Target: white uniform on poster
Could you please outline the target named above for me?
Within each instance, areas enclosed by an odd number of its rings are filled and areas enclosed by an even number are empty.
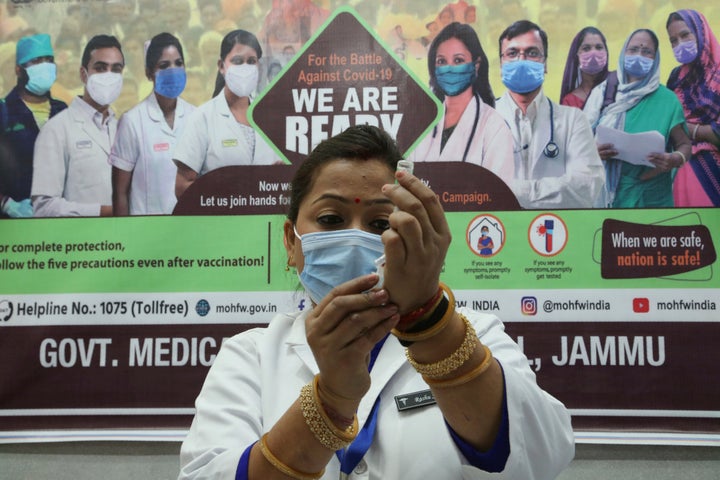
[[[173,153],[173,158],[189,167],[200,175],[222,167],[234,165],[271,165],[281,160],[254,128],[237,122],[230,111],[225,95],[221,92],[216,97],[197,108],[190,117],[184,134],[180,139]]]
[[[497,102],[496,108],[509,125],[513,135],[515,162],[515,180],[511,188],[523,208],[592,208],[605,183],[605,171],[599,156],[591,128],[582,110],[550,102],[541,90],[527,109],[527,117],[531,126],[531,138],[529,142],[522,140],[521,126],[522,112],[507,91]],[[557,154],[554,158],[546,154],[546,148],[551,140],[557,145]]]
[[[515,166],[513,159],[512,134],[504,120],[495,109],[486,104],[480,99],[479,95],[475,95],[473,100],[469,102],[443,149],[441,151],[442,130],[445,120],[445,108],[442,117],[437,125],[408,156],[409,161],[417,162],[452,161],[473,163],[489,170],[499,177],[509,186],[513,182]]]
[[[178,140],[183,133],[188,120],[195,107],[181,98],[177,99],[173,128],[169,126],[159,105],[154,93],[124,114],[119,121],[117,135],[110,156],[110,163],[117,168],[132,173],[129,201],[129,214],[134,215],[157,214],[171,214],[176,203],[175,186],[177,167],[173,161],[172,153]]]
[[[371,373],[372,383],[357,412],[360,426],[365,423],[378,396],[380,400],[376,431],[371,446],[349,479],[509,479],[526,480],[555,478],[571,461],[574,449],[574,437],[568,412],[562,404],[539,387],[523,353],[504,331],[502,323],[493,315],[458,309],[470,319],[483,343],[489,347],[503,368],[508,407],[510,452],[503,472],[491,474],[470,466],[451,438],[440,410],[435,404],[399,412],[394,396],[429,390],[428,386],[405,358],[404,348],[392,334],[381,349]],[[197,413],[181,450],[181,479],[233,478],[242,453],[272,427],[298,397],[302,386],[310,382],[319,369],[306,339],[305,324],[306,313],[274,316],[267,328],[254,329],[235,336],[225,342],[209,372],[196,403]],[[340,466],[337,457],[333,456],[322,479],[338,479]]]
[[[111,168],[108,159],[117,128],[117,121],[111,109],[107,118],[103,120],[102,115],[80,97],[75,97],[68,108],[49,120],[40,131],[34,147],[34,160],[33,177],[31,194],[33,198],[34,216],[40,217],[75,216],[100,216],[100,206],[112,204]]]

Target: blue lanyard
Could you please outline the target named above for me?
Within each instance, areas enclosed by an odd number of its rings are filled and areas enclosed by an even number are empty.
[[[370,448],[376,428],[380,401],[380,397],[378,397],[374,404],[367,420],[355,439],[346,450],[337,450],[336,454],[341,464],[341,472],[346,475],[349,475],[359,463]],[[376,344],[371,353],[371,357],[368,369],[371,370],[382,346],[387,338],[387,336]]]

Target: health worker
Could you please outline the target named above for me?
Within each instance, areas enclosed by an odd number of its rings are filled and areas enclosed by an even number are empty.
[[[115,216],[137,215],[171,214],[176,203],[175,188],[177,168],[172,159],[172,150],[183,133],[188,120],[195,107],[181,98],[187,79],[182,45],[176,37],[168,33],[160,33],[150,40],[145,56],[145,70],[148,80],[153,81],[153,91],[146,99],[123,115],[119,122],[117,136],[111,152],[113,195],[113,211]]]
[[[173,154],[173,158],[178,167],[175,190],[178,199],[199,176],[221,167],[235,165],[271,165],[279,161],[275,153],[249,122],[247,114],[251,99],[257,88],[259,79],[259,61],[262,55],[262,49],[255,35],[244,30],[233,30],[224,37],[221,46],[214,98],[202,105],[190,116],[185,133],[180,139]]]
[[[428,64],[431,88],[443,103],[443,115],[440,121],[411,154],[408,158],[412,161],[445,161],[468,162],[479,165],[493,172],[509,185],[514,179],[514,166],[512,150],[512,135],[503,118],[494,109],[495,101],[488,77],[488,60],[475,31],[469,25],[453,22],[446,26],[433,40],[428,51]]]

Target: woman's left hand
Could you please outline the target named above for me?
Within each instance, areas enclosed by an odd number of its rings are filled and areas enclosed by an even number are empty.
[[[674,153],[667,153],[653,152],[648,155],[647,159],[658,169],[662,172],[666,172],[671,170],[674,168],[679,168],[682,164],[682,160],[679,156]]]
[[[451,234],[441,205],[437,195],[418,178],[406,172],[396,172],[397,184],[386,184],[383,188],[383,192],[398,209],[389,216],[390,228],[381,235],[385,246],[386,262],[384,277],[384,285],[390,295],[390,301],[399,306],[399,313],[405,314],[425,304],[438,291],[439,279],[451,239]]]

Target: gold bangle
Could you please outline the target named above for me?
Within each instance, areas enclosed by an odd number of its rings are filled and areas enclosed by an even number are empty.
[[[261,438],[259,445],[260,451],[268,462],[276,469],[285,475],[297,480],[318,480],[324,475],[325,469],[323,469],[317,473],[307,473],[296,470],[279,460],[270,450],[267,444],[266,438],[269,433],[265,433]]]
[[[425,364],[418,363],[412,356],[409,349],[406,349],[406,356],[410,364],[422,375],[429,378],[437,378],[445,376],[455,371],[468,361],[477,347],[479,343],[476,332],[468,319],[462,314],[459,315],[465,324],[466,328],[466,334],[460,346],[451,354],[447,357],[435,363]]]
[[[332,402],[339,403],[350,401],[356,401],[354,399],[337,394],[326,387],[320,388],[319,380],[320,374],[316,374],[314,381],[317,385],[318,395],[321,401],[323,396]]]
[[[357,415],[353,415],[353,424],[344,431],[337,428],[327,416],[319,402],[313,382],[305,385],[301,390],[300,399],[301,410],[305,419],[306,423],[317,440],[326,448],[332,451],[336,451],[347,447],[356,436],[358,432],[358,422]]]
[[[433,326],[425,330],[415,333],[410,333],[402,332],[393,327],[391,333],[401,340],[412,343],[428,339],[440,333],[449,323],[455,310],[455,298],[453,292],[446,285],[441,282],[439,287],[447,294],[449,306],[442,318]]]
[[[483,345],[485,352],[485,357],[481,363],[472,370],[458,377],[442,380],[433,380],[426,376],[423,376],[424,381],[431,387],[438,388],[448,388],[462,385],[481,375],[490,367],[493,357],[489,348],[485,345]]]
[[[357,436],[358,430],[358,422],[357,415],[353,414],[351,424],[347,426],[344,430],[337,427],[335,423],[331,420],[322,405],[322,402],[319,395],[319,375],[316,375],[313,380],[313,395],[319,413],[326,424],[333,432],[337,437],[350,443]]]
[[[673,153],[676,153],[680,155],[682,159],[682,161],[681,166],[688,162],[684,154],[680,151],[676,151]]]

